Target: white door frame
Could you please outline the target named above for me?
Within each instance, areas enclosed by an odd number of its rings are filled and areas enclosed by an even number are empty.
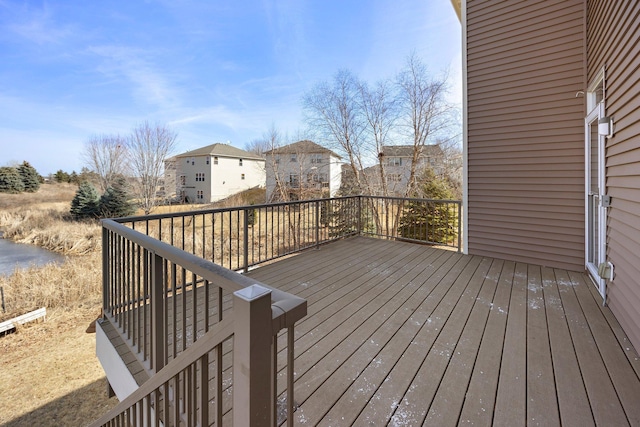
[[[599,118],[604,117],[604,102],[599,102],[585,118],[585,265],[601,295],[606,303],[606,281],[598,273],[598,266],[606,261],[606,225],[607,209],[602,203],[605,192],[605,137],[597,132]],[[597,148],[597,158],[598,190],[597,194],[591,192],[592,164],[592,126],[596,126],[596,134],[598,139]],[[589,210],[594,208],[597,216],[596,222],[592,221],[593,212]],[[593,257],[592,248],[596,244],[597,256]],[[597,232],[593,230],[593,225],[597,225]]]

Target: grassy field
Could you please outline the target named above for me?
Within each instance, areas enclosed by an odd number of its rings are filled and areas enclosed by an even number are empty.
[[[0,322],[40,307],[47,307],[47,320],[18,327],[16,332],[0,338],[0,426],[68,426],[85,425],[117,404],[117,398],[107,399],[104,373],[95,355],[95,335],[84,332],[90,323],[99,315],[101,306],[101,288],[100,227],[98,221],[80,222],[70,219],[68,212],[77,187],[69,184],[43,184],[37,193],[9,194],[0,193],[0,228],[6,238],[19,242],[37,245],[67,256],[65,263],[37,268],[17,269],[9,276],[0,276],[0,284],[4,289],[7,313],[0,313]],[[163,213],[210,207],[202,205],[158,207],[153,213]],[[238,198],[217,203],[218,207],[241,203],[251,199]],[[264,190],[249,194],[259,202],[264,199]]]
[[[64,263],[36,268],[16,269],[12,275],[0,276],[0,285],[4,288],[7,312],[0,314],[0,320],[10,318],[40,307],[47,307],[47,320],[18,327],[16,332],[0,338],[0,426],[46,426],[83,425],[99,416],[117,403],[115,398],[108,399],[106,393],[106,379],[95,354],[95,335],[84,332],[90,323],[99,315],[101,300],[100,277],[100,229],[97,223],[77,223],[68,217],[69,206],[77,187],[66,184],[44,184],[36,194],[0,194],[0,227],[6,238],[19,242],[37,245],[68,256]]]

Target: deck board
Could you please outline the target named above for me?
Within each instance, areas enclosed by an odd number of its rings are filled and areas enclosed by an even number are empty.
[[[560,425],[556,388],[551,353],[546,312],[546,308],[543,291],[541,267],[528,265],[528,274],[527,297],[528,301],[527,310],[527,417],[527,425],[538,426]]]
[[[576,356],[559,291],[554,270],[550,268],[542,268],[543,292],[544,294],[550,345],[552,355],[558,404],[562,426],[585,426],[594,425],[594,421]]]
[[[602,306],[597,293],[585,274],[476,256],[469,256],[421,245],[361,237],[355,237],[324,245],[252,270],[246,274],[256,280],[308,299],[308,315],[295,326],[295,425],[569,425],[640,425],[640,360],[610,310]],[[204,328],[204,307],[195,306],[188,293],[183,304],[182,295],[176,298],[177,335],[181,335],[193,328],[191,313],[198,313],[197,330]],[[286,338],[283,333],[278,339],[278,391],[285,391]],[[225,386],[231,385],[230,356],[226,349],[223,360]],[[209,316],[217,316],[217,293],[210,293]],[[231,417],[229,387],[224,392],[225,420]],[[230,307],[230,296],[225,294],[224,309]]]
[[[476,350],[479,347],[491,308],[490,303],[493,299],[502,267],[502,262],[494,259],[490,268],[483,281],[481,289],[477,297],[458,343],[452,355],[452,359],[447,368],[425,421],[425,425],[454,425],[458,422],[477,356]]]
[[[296,401],[300,406],[296,414],[295,425],[595,425],[635,425],[635,413],[640,406],[630,402],[638,396],[637,354],[620,346],[627,339],[608,310],[599,306],[585,274],[486,258],[474,257],[418,246],[417,253],[405,247],[406,243],[355,238],[328,245],[315,253],[306,253],[250,272],[252,277],[309,299],[309,314],[296,328]],[[433,250],[438,255],[420,256]]]
[[[512,285],[510,301],[508,308],[507,322],[498,385],[493,424],[497,426],[504,426],[525,425],[527,400],[526,391],[526,339],[527,293],[527,264],[516,263]]]
[[[493,298],[489,303],[490,310],[479,348],[470,350],[476,355],[476,360],[471,377],[459,419],[459,423],[463,425],[469,425],[490,426],[493,421],[493,412],[497,391],[500,365],[507,321],[508,307],[512,289],[511,285],[514,275],[515,263],[499,261],[500,271],[497,285]]]

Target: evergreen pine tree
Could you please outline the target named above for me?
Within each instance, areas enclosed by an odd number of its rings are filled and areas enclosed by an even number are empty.
[[[16,168],[10,167],[0,167],[0,192],[11,193],[19,193],[24,191],[24,186],[20,174]]]
[[[132,215],[135,213],[135,207],[129,201],[130,199],[127,184],[125,178],[119,178],[114,184],[113,186],[108,187],[104,194],[100,197],[99,206],[100,216],[107,218],[113,218],[124,217]]]
[[[252,227],[255,223],[256,209],[251,208],[247,208],[245,212],[247,224]],[[250,204],[251,206],[255,203],[251,202]]]
[[[24,191],[29,192],[37,192],[40,186],[40,176],[34,167],[32,167],[26,160],[18,167],[18,171],[21,177],[24,187]]]
[[[94,186],[87,182],[80,183],[80,185],[71,203],[70,213],[77,219],[98,217],[99,212],[99,197],[97,191]]]
[[[68,182],[80,185],[82,182],[80,179],[80,178],[76,172],[75,171],[71,171],[73,172],[68,176],[69,178]]]
[[[454,241],[458,227],[457,220],[458,216],[455,205],[432,201],[417,201],[409,203],[400,220],[398,231],[402,237],[434,243],[448,244]],[[420,178],[420,183],[418,188],[419,196],[429,200],[452,200],[454,196],[453,191],[445,180],[437,177],[431,169],[427,169]]]
[[[54,174],[54,178],[56,182],[63,183],[68,183],[69,181],[69,174],[61,170],[59,170]]]

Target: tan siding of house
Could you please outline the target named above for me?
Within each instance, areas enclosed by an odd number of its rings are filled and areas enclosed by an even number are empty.
[[[589,82],[605,66],[605,102],[606,114],[615,120],[615,135],[606,142],[606,180],[607,192],[612,198],[612,204],[608,214],[607,245],[607,257],[615,265],[615,277],[613,282],[608,284],[608,303],[636,349],[640,350],[640,115],[640,44],[638,40],[640,32],[640,2],[636,0],[630,1],[588,0],[587,17],[587,63]]]
[[[517,1],[467,0],[467,6],[468,182],[468,252],[574,270],[584,269],[584,150],[583,146],[584,98],[575,95],[585,89],[584,54],[584,4],[583,0]]]

